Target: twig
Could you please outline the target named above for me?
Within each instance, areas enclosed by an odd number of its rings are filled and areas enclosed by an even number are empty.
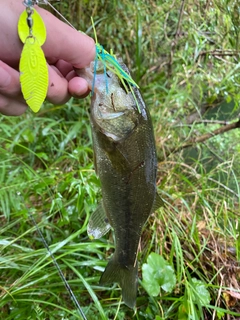
[[[226,56],[238,57],[240,55],[240,51],[238,50],[221,50],[215,49],[213,50],[207,51],[203,51],[199,52],[199,53],[196,58],[196,61],[202,56],[210,55],[214,57],[219,59],[221,57],[228,57]]]
[[[175,36],[175,38],[179,37],[180,33],[180,30],[182,18],[183,12],[185,1],[186,0],[182,0],[181,6],[180,9],[179,17],[177,26],[177,30]]]
[[[205,120],[201,119],[199,120],[194,120],[193,124],[204,124],[202,123],[209,124],[215,124],[226,125],[230,123],[228,121],[212,120]],[[185,126],[189,127],[190,122],[189,124],[188,122],[185,124],[179,124],[171,126],[174,128],[177,127],[181,127]]]
[[[240,51],[236,50],[237,51],[231,50],[224,50],[226,51],[220,50],[213,50],[211,51],[203,51],[199,52],[199,55],[198,56],[202,55],[206,55],[208,54],[214,56],[228,56],[239,55],[240,53]]]
[[[180,32],[179,30],[177,34],[177,32],[173,33],[168,33],[167,36],[170,37],[176,37],[176,35],[181,36],[188,36],[189,34],[189,32],[185,31]],[[197,31],[201,36],[201,34],[204,35],[216,35],[216,33],[214,32],[205,31],[201,31],[197,30]]]
[[[230,124],[228,124],[217,129],[211,132],[204,134],[200,136],[195,137],[189,140],[180,146],[171,150],[168,151],[166,155],[167,156],[168,156],[173,153],[176,153],[184,149],[192,146],[198,143],[204,142],[205,141],[217,135],[222,134],[229,131],[233,129],[240,128],[240,118],[239,120]]]
[[[182,19],[183,12],[184,8],[185,0],[182,0],[182,1],[179,14],[178,22],[176,31],[174,39],[172,42],[172,48],[170,53],[170,57],[168,65],[168,75],[170,78],[172,71],[172,67],[173,59],[175,48],[177,44],[179,36],[181,32],[180,31]]]

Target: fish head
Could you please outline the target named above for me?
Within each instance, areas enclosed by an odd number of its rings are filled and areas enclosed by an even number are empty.
[[[76,71],[78,75],[85,79],[88,82],[89,88],[92,92],[91,116],[94,127],[111,140],[118,141],[127,137],[134,129],[138,123],[139,114],[136,103],[131,92],[132,91],[127,91],[115,73],[108,70],[106,71],[103,63],[98,60],[97,66],[94,60],[87,68]]]

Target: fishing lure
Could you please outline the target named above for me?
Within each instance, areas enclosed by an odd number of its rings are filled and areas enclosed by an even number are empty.
[[[134,92],[133,87],[140,88],[137,84],[128,73],[124,70],[114,54],[113,53],[110,49],[110,53],[105,50],[101,44],[99,44],[97,37],[96,30],[94,24],[93,18],[91,17],[92,26],[93,28],[96,45],[96,55],[94,67],[94,74],[92,86],[92,95],[94,92],[95,80],[98,60],[99,61],[101,61],[103,65],[104,69],[105,80],[106,86],[106,92],[108,95],[108,84],[107,73],[106,71],[107,69],[116,74],[119,79],[121,82],[126,92],[131,91],[132,94],[137,106],[139,113],[141,113],[140,107],[137,99]]]
[[[20,39],[24,44],[20,59],[20,63],[19,67],[20,73],[20,81],[22,93],[25,100],[28,105],[34,112],[38,112],[47,95],[48,85],[48,69],[45,56],[41,47],[46,40],[46,30],[44,22],[38,12],[34,9],[34,5],[40,2],[36,0],[24,0],[23,3],[26,8],[20,16],[18,23],[18,34]]]

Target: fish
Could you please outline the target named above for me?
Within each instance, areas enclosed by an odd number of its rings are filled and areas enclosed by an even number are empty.
[[[91,216],[88,226],[88,233],[91,238],[101,238],[112,226],[115,237],[115,252],[105,268],[100,280],[100,285],[112,283],[118,283],[122,289],[122,295],[124,303],[131,308],[135,307],[137,295],[138,277],[138,266],[137,257],[142,229],[150,214],[157,208],[163,205],[162,199],[158,196],[156,188],[157,166],[157,158],[153,127],[150,114],[137,87],[133,86],[132,90],[127,90],[113,71],[105,70],[103,65],[99,61],[96,68],[96,62],[92,62],[89,67],[77,71],[78,75],[87,80],[89,88],[93,92],[91,101],[90,118],[92,132],[95,170],[101,182],[102,200],[97,209]],[[130,75],[129,71],[125,64],[120,61],[122,69]]]

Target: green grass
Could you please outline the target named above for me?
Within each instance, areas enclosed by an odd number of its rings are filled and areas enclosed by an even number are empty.
[[[239,64],[237,55],[216,56],[201,52],[217,50],[237,50],[239,42],[239,27],[235,20],[234,1],[215,2],[208,8],[205,1],[186,3],[180,26],[180,34],[176,37],[181,1],[172,2],[166,1],[133,2],[125,0],[109,2],[62,1],[55,6],[77,27],[93,36],[90,15],[94,18],[99,41],[105,48],[121,55],[132,71],[133,77],[138,83],[153,117],[159,161],[158,166],[158,189],[167,206],[151,215],[143,231],[139,256],[139,286],[136,311],[132,311],[122,303],[120,288],[115,284],[106,288],[99,287],[99,279],[113,250],[113,237],[111,233],[99,240],[90,241],[86,232],[88,220],[101,198],[100,184],[93,167],[93,154],[88,113],[90,100],[70,100],[65,106],[54,106],[47,104],[36,116],[29,112],[18,118],[0,116],[0,314],[0,319],[8,320],[23,319],[81,319],[31,219],[33,215],[54,256],[80,304],[87,319],[183,319],[238,319],[240,315],[240,279],[239,270],[240,248],[239,232],[240,158],[239,131],[233,130],[177,153],[168,154],[188,139],[214,130],[219,124],[186,124],[186,118],[206,105],[211,107],[216,105],[217,111],[204,119],[234,121],[239,110]],[[142,266],[152,252],[159,254],[173,267],[176,277],[176,285],[172,292],[165,292],[162,288],[157,296],[149,295],[142,285]],[[226,109],[225,99],[235,102],[232,110]],[[201,299],[206,293],[210,294],[210,302]],[[226,111],[224,118],[220,118],[220,110]],[[199,288],[196,281],[200,281],[204,286]]]

